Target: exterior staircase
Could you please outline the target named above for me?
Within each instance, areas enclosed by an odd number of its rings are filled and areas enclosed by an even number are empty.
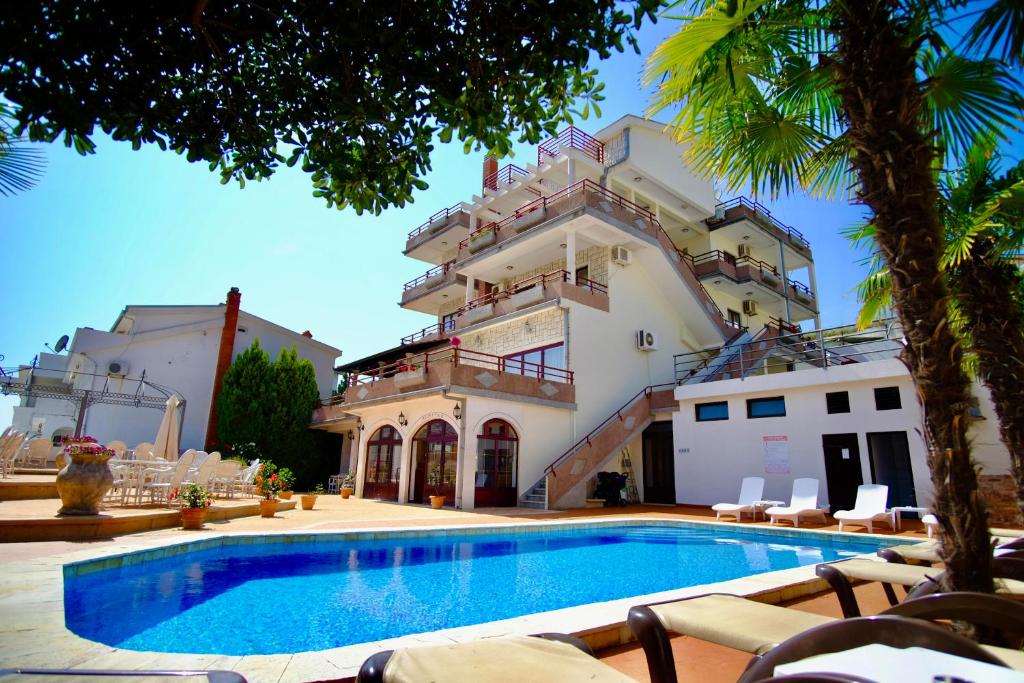
[[[544,474],[520,499],[520,506],[543,509],[565,507],[568,496],[591,479],[609,460],[642,432],[651,423],[654,411],[674,406],[673,390],[675,383],[644,387],[585,436],[564,452],[546,468]]]

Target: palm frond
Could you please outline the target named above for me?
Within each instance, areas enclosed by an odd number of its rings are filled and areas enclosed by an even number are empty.
[[[966,41],[968,47],[982,49],[987,58],[995,54],[1004,62],[1019,66],[1024,65],[1024,2],[1020,0],[997,0],[984,10],[967,34]]]

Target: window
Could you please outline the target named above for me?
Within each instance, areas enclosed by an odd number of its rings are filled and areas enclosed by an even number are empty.
[[[892,410],[901,409],[901,401],[898,387],[882,387],[874,389],[874,394],[876,410]]]
[[[455,329],[455,320],[458,314],[454,313],[450,313],[442,316],[441,321],[441,331],[449,331]]]
[[[741,328],[742,326],[741,314],[737,311],[731,309],[727,309],[727,320],[728,324],[736,328]]]
[[[695,417],[697,422],[727,420],[728,418],[728,404],[725,400],[720,402],[704,403],[695,405]]]
[[[840,391],[838,392],[830,392],[826,393],[826,405],[828,414],[845,413],[850,413],[849,395],[847,391]]]
[[[576,269],[575,274],[576,280],[578,284],[582,280],[589,280],[589,265],[585,265]]]
[[[754,399],[747,399],[747,418],[760,418],[782,416],[786,415],[784,396]]]
[[[509,373],[537,377],[543,372],[543,378],[559,381],[565,381],[565,373],[557,371],[566,369],[564,347],[562,342],[554,345],[510,355],[505,357],[504,366],[504,371]]]

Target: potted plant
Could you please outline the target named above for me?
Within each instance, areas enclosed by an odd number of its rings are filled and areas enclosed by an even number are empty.
[[[182,528],[186,530],[200,530],[204,523],[207,510],[211,504],[211,499],[206,489],[197,483],[187,483],[182,488],[173,490],[169,497],[171,501],[179,499],[181,506],[181,520]]]
[[[427,485],[434,487],[440,486],[442,480],[440,464],[435,464],[429,469],[427,477]],[[432,509],[441,509],[444,505],[446,498],[444,495],[429,495]]]
[[[92,436],[64,437],[62,441],[66,463],[56,477],[56,485],[62,504],[57,515],[98,515],[101,501],[113,484],[113,475],[107,463],[116,452],[99,444]]]
[[[273,517],[276,512],[277,506],[276,496],[281,490],[281,482],[275,465],[268,461],[261,464],[254,481],[256,489],[262,497],[260,504],[261,517]]]
[[[281,486],[280,497],[285,500],[290,500],[294,494],[293,489],[295,478],[291,470],[287,468],[280,468],[277,473]]]
[[[347,499],[354,493],[355,485],[354,475],[350,472],[345,477],[342,482],[340,490],[340,494],[343,499]]]
[[[301,504],[303,510],[313,510],[318,496],[324,494],[324,489],[322,484],[317,484],[311,492],[300,496]]]

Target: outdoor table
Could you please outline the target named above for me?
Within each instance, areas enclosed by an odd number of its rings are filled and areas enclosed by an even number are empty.
[[[928,511],[928,507],[904,506],[895,506],[890,509],[893,521],[892,526],[894,530],[899,531],[901,527],[901,514],[905,512],[915,512],[920,515],[925,515]]]
[[[820,673],[827,672],[854,675],[879,683],[930,683],[934,680],[951,680],[958,679],[979,683],[1024,683],[1024,673],[1012,669],[919,647],[897,648],[879,644],[872,644],[843,651],[809,657],[805,659],[776,666],[774,672],[776,676],[815,672]]]
[[[754,521],[757,520],[758,511],[762,514],[762,519],[766,519],[765,510],[771,507],[779,506],[783,506],[787,503],[785,501],[771,500],[764,499],[766,500],[757,500],[752,503]]]

